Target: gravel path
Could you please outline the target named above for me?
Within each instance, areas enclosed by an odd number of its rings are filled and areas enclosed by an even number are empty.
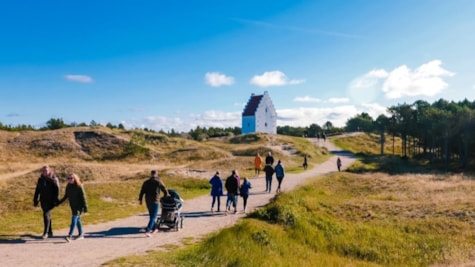
[[[0,241],[0,257],[2,266],[98,266],[107,261],[126,255],[142,254],[150,250],[159,250],[171,244],[181,245],[183,239],[198,239],[208,234],[233,225],[239,219],[246,215],[240,212],[226,216],[222,213],[210,213],[211,196],[205,195],[185,202],[182,213],[185,217],[183,228],[177,232],[171,231],[160,231],[148,239],[141,230],[148,223],[148,217],[146,213],[126,218],[99,224],[84,226],[85,234],[85,240],[78,240],[68,243],[62,238],[67,235],[68,229],[55,230],[56,237],[43,240],[36,236],[26,235],[14,240],[7,241]],[[335,155],[327,161],[316,166],[312,169],[299,174],[288,174],[282,182],[282,191],[288,191],[303,183],[309,178],[336,171],[336,156],[340,156],[342,163],[342,168],[345,169],[355,161],[353,156],[338,149],[329,142],[321,142],[318,144],[326,147]],[[274,196],[274,192],[265,193],[264,177],[262,173],[260,177],[250,179],[253,186],[248,201],[248,207],[249,211],[264,205]],[[221,197],[221,207],[223,211],[226,197]],[[228,177],[229,173],[222,171],[222,178]],[[239,211],[242,211],[242,199],[239,199]],[[274,178],[273,187],[274,191],[277,183]],[[83,220],[87,223],[87,215]]]

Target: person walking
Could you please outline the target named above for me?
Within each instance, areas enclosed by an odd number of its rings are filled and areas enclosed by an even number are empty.
[[[257,153],[254,160],[255,176],[255,177],[259,177],[260,171],[262,168],[262,158],[259,153]]]
[[[269,150],[268,154],[265,159],[265,163],[266,165],[270,165],[273,166],[274,162],[274,157],[273,157],[271,152]]]
[[[337,160],[337,166],[339,173],[341,170],[342,163],[340,157],[338,157]]]
[[[252,184],[248,181],[248,179],[244,177],[243,180],[243,182],[240,188],[240,195],[243,199],[243,212],[246,213],[247,213],[247,202],[249,195],[249,189],[252,188]]]
[[[304,159],[303,166],[305,170],[306,170],[308,166],[308,163],[307,154],[304,155]]]
[[[139,202],[142,206],[142,200],[145,194],[145,199],[147,207],[149,214],[149,222],[147,226],[145,236],[150,237],[152,233],[155,233],[156,231],[155,227],[158,216],[160,195],[161,190],[165,196],[168,196],[168,192],[165,186],[159,177],[156,170],[152,170],[150,178],[143,182],[140,192],[139,197]]]
[[[215,175],[211,178],[209,182],[211,185],[211,193],[212,199],[211,208],[211,212],[214,212],[214,208],[216,201],[217,203],[217,211],[220,212],[220,208],[221,200],[220,202],[221,197],[223,194],[223,183],[221,178],[219,175],[219,171],[216,171]]]
[[[239,187],[239,183],[237,177],[237,171],[233,170],[231,175],[227,178],[225,183],[225,187],[227,191],[226,214],[230,209],[231,205],[232,205],[234,209],[234,213],[237,213],[237,206],[239,191],[238,193]]]
[[[59,196],[60,188],[59,181],[58,177],[54,174],[50,167],[46,165],[42,167],[41,174],[37,181],[34,195],[33,202],[34,207],[38,207],[40,203],[43,214],[43,220],[44,228],[42,238],[45,239],[49,237],[53,237],[52,222],[51,214],[52,210],[59,202]]]
[[[277,166],[276,164],[274,171],[275,170],[276,177],[278,182],[278,187],[277,185],[276,193],[280,193],[281,191],[281,185],[285,175],[285,170],[281,162],[281,160],[278,160]]]
[[[271,192],[271,188],[272,180],[274,172],[274,169],[271,164],[266,164],[266,166],[264,168],[266,183],[266,192],[270,193]]]
[[[67,176],[68,183],[63,198],[59,201],[58,205],[62,203],[68,198],[72,214],[71,223],[69,233],[65,238],[67,242],[71,241],[76,226],[78,230],[78,235],[76,238],[76,240],[84,239],[84,237],[81,219],[81,214],[84,213],[84,214],[88,212],[88,208],[85,191],[82,183],[78,175],[73,173]]]

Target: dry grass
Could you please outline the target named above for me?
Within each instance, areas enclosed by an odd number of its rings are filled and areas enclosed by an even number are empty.
[[[381,151],[380,139],[380,135],[372,133],[359,133],[352,135],[330,137],[331,141],[335,143],[338,147],[356,154],[368,154],[379,155]],[[401,143],[401,139],[399,137],[395,137],[394,142],[394,148],[393,145],[393,138],[389,135],[385,135],[384,152],[385,155],[395,155],[399,156],[402,155]]]
[[[51,131],[0,132],[0,215],[10,212],[32,211],[31,201],[37,179],[42,165],[50,165],[64,185],[66,174],[76,172],[87,185],[99,187],[103,184],[108,184],[112,187],[116,186],[119,195],[120,187],[118,183],[140,181],[148,176],[151,169],[157,169],[163,178],[175,181],[190,178],[207,181],[217,169],[225,176],[234,169],[238,170],[243,178],[253,175],[253,159],[256,151],[272,151],[275,156],[286,160],[288,168],[300,165],[299,155],[311,147],[306,140],[281,136],[260,134],[222,138],[199,142],[187,139],[167,137],[161,134],[141,131],[124,131],[99,127],[81,127],[79,128],[68,128]],[[310,162],[320,160],[324,152],[314,148],[312,152],[313,157]],[[198,185],[196,190],[191,189],[189,194],[195,194],[204,190],[199,183],[191,182],[191,186]],[[104,198],[98,190],[98,201]]]
[[[365,199],[355,198],[353,202],[347,202],[348,207],[352,207],[353,215],[358,214],[358,216],[367,216],[373,219],[382,219],[391,216],[399,216],[407,219],[450,218],[466,221],[475,226],[475,211],[473,205],[475,198],[473,191],[475,191],[475,184],[473,180],[465,179],[459,175],[403,175],[389,176],[383,173],[361,175],[347,186],[366,185],[372,190],[362,191]]]
[[[271,203],[253,213],[234,226],[214,234],[197,244],[183,248],[166,252],[152,251],[145,255],[120,258],[105,265],[112,266],[147,266],[159,261],[165,266],[289,266],[297,264],[299,266],[472,266],[475,261],[475,197],[472,193],[475,189],[475,182],[457,175],[390,175],[382,173],[364,174],[354,174],[342,172],[330,174],[312,181],[294,191],[276,196]]]

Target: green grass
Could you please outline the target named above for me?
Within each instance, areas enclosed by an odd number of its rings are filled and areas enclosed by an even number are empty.
[[[109,221],[134,215],[139,213],[146,212],[146,207],[138,204],[138,197],[142,183],[146,178],[143,177],[125,181],[96,182],[86,182],[84,186],[86,191],[89,209],[88,215],[83,218],[83,223],[90,224]],[[4,193],[16,201],[12,201],[4,202],[2,206],[6,211],[2,211],[2,215],[0,218],[0,239],[12,238],[21,234],[36,234],[41,233],[43,229],[41,208],[32,208],[32,202],[35,183],[33,179],[29,183],[19,186],[10,184],[8,188],[3,189]],[[168,188],[178,190],[183,199],[189,199],[204,194],[209,193],[210,186],[207,180],[199,179],[173,179],[166,176],[161,177]],[[53,210],[54,229],[59,229],[68,227],[70,223],[70,209],[67,201]],[[30,194],[18,194],[19,191],[24,192],[28,192]]]
[[[264,134],[257,134],[239,138],[197,142],[180,138],[164,138],[160,135],[146,136],[135,143],[145,144],[148,150],[158,154],[160,159],[157,163],[180,165],[177,169],[191,169],[212,171],[220,170],[224,177],[234,169],[238,169],[242,177],[254,177],[253,161],[256,151],[266,151],[275,149],[275,154],[284,160],[287,172],[299,172],[303,153],[310,154],[309,164],[321,161],[328,156],[327,151],[316,148],[305,139],[276,135],[272,136],[273,148],[267,148],[271,137]],[[147,177],[148,171],[138,168],[136,173],[132,174],[126,167],[128,162],[115,161],[95,162],[80,161],[76,160],[70,162],[63,159],[53,166],[61,180],[63,195],[66,182],[63,178],[71,171],[78,173],[85,183],[85,189],[88,197],[89,213],[83,220],[84,225],[114,220],[145,212],[145,206],[138,205],[138,196],[141,184]],[[0,239],[14,238],[23,234],[39,234],[42,230],[42,220],[41,209],[32,207],[34,189],[39,172],[33,171],[12,179],[2,180],[0,191]],[[175,168],[171,166],[160,174],[167,187],[178,190],[184,199],[190,198],[209,193],[210,186],[207,179],[193,179],[167,173]],[[53,210],[54,229],[68,228],[70,221],[70,211],[69,204],[65,203]],[[54,137],[65,144],[69,144],[70,135],[69,131],[52,131],[64,137]],[[113,142],[112,134],[108,130],[106,134],[98,133],[94,135],[110,137]],[[89,146],[102,143],[93,140],[85,139]],[[288,153],[282,152],[282,147],[292,150]],[[118,172],[117,169],[128,171],[128,175]],[[135,163],[133,159],[129,159],[131,164]]]
[[[447,177],[392,177],[384,174],[368,175],[337,173],[318,179],[292,192],[278,195],[270,204],[251,214],[234,226],[209,236],[201,242],[166,252],[150,252],[144,256],[134,256],[121,258],[107,263],[108,266],[177,266],[407,266],[456,265],[474,260],[475,242],[475,219],[469,215],[475,213],[472,203],[474,199],[470,193],[475,187],[472,183],[464,180]],[[466,216],[452,216],[463,208]],[[460,198],[449,199],[445,194],[458,194]]]

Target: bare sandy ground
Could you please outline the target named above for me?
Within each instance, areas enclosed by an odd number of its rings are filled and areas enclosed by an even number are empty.
[[[11,241],[0,241],[0,261],[2,266],[98,266],[105,262],[122,256],[142,254],[147,251],[164,249],[168,245],[181,245],[183,240],[198,239],[208,234],[230,226],[245,215],[242,211],[242,199],[239,200],[239,213],[225,216],[224,213],[214,213],[210,212],[211,196],[203,196],[185,201],[182,213],[185,217],[183,228],[178,231],[162,231],[155,234],[151,237],[146,237],[142,231],[148,220],[148,215],[145,213],[126,218],[99,224],[84,226],[85,239],[67,243],[63,237],[67,235],[68,229],[55,230],[55,237],[43,240],[33,235],[26,235]],[[324,142],[320,141],[318,145],[326,147],[335,155],[327,161],[314,167],[300,174],[287,174],[283,181],[282,191],[289,191],[302,184],[308,179],[324,174],[337,171],[336,162],[336,157],[340,156],[342,163],[342,169],[346,168],[353,163],[354,157],[350,154],[344,152],[334,146],[328,141]],[[248,202],[248,210],[251,211],[266,204],[273,197],[277,182],[273,180],[273,193],[265,193],[265,180],[263,174],[250,180],[253,186]],[[224,210],[225,197],[221,197],[221,209]],[[230,174],[222,171],[222,179]],[[83,223],[87,223],[87,216],[83,216]],[[41,222],[40,216],[37,223]]]

